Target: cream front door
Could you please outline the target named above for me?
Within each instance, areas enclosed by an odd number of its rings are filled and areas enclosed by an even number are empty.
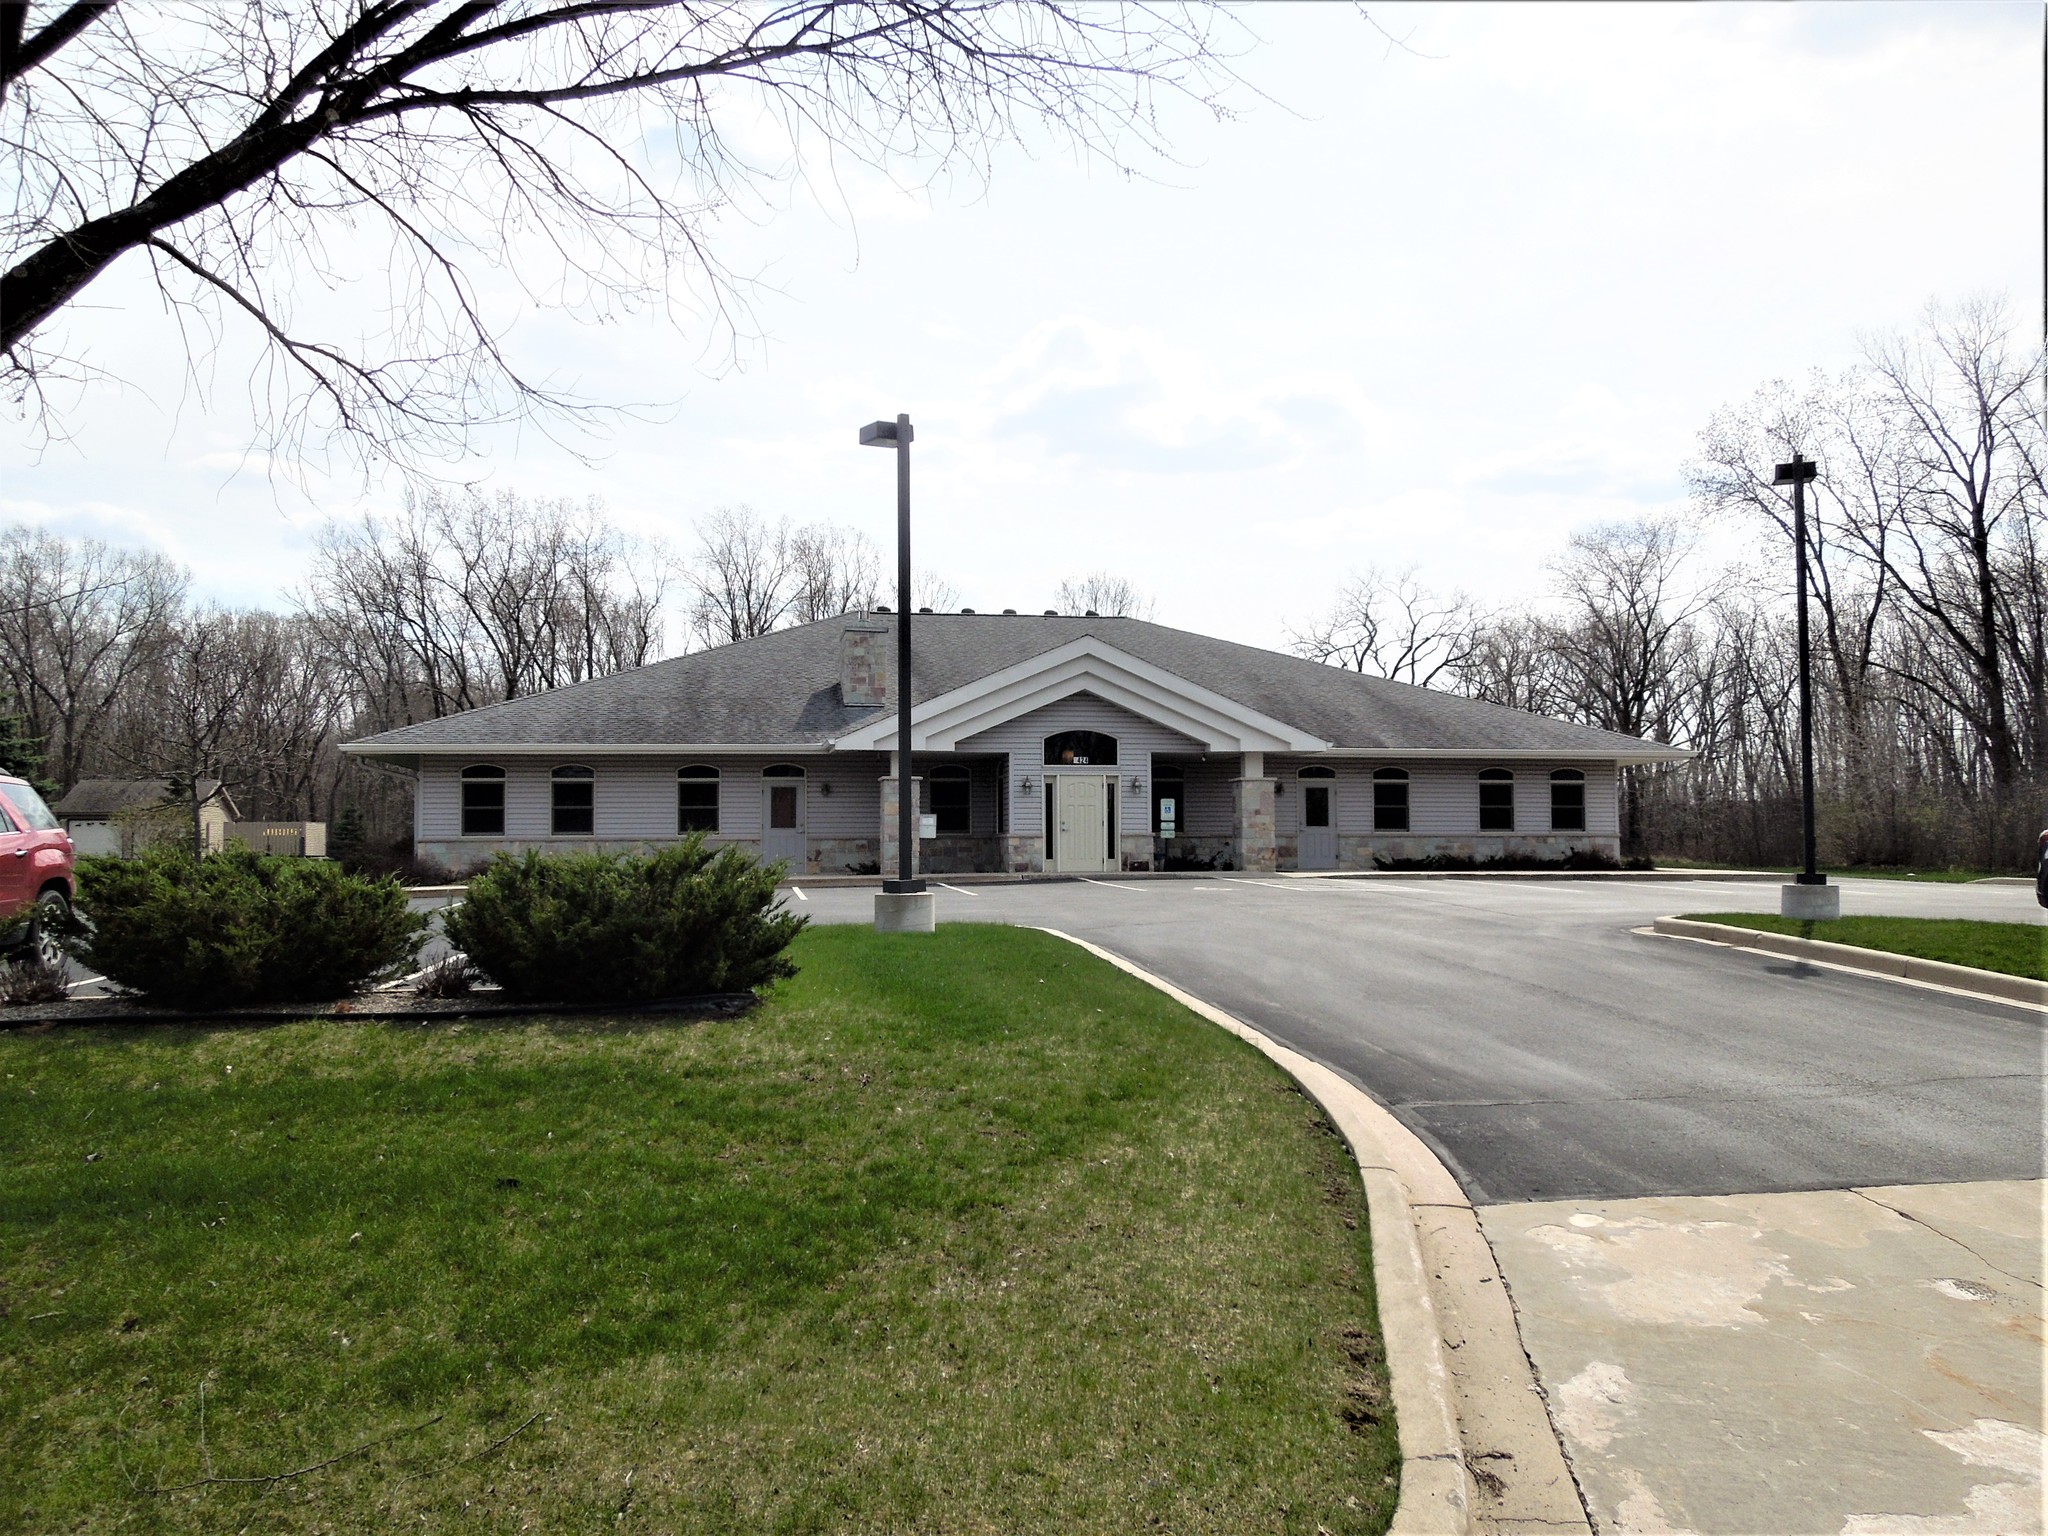
[[[1055,819],[1052,865],[1056,872],[1101,873],[1118,867],[1112,851],[1113,831],[1110,825],[1110,806],[1116,780],[1108,776],[1089,774],[1059,774],[1046,776],[1053,789],[1053,812]]]

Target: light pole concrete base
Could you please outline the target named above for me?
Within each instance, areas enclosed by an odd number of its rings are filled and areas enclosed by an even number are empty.
[[[1789,883],[1781,886],[1781,915],[1786,918],[1803,921],[1832,920],[1840,917],[1840,886],[1833,884],[1814,885]]]
[[[880,892],[876,894],[874,926],[878,933],[932,933],[935,929],[935,896],[927,891],[911,893]]]

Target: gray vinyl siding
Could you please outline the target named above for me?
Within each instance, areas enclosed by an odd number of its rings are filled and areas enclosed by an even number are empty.
[[[423,843],[460,840],[460,770],[475,763],[506,769],[506,842],[550,839],[552,769],[578,764],[594,770],[595,830],[592,838],[564,837],[560,843],[674,838],[677,834],[676,770],[689,763],[720,768],[720,839],[757,840],[761,833],[761,771],[775,761],[806,768],[806,832],[810,838],[873,838],[880,829],[880,780],[888,769],[884,754],[651,757],[597,754],[426,759],[419,767],[415,833]],[[1042,738],[1059,730],[1091,729],[1119,737],[1119,775],[1151,781],[1154,752],[1176,759],[1186,781],[1182,836],[1234,836],[1233,782],[1241,771],[1236,757],[1200,758],[1199,747],[1179,734],[1092,696],[1078,695],[1019,717],[962,744],[962,752],[1008,753],[1010,832],[1026,836],[1042,834]],[[1344,836],[1371,835],[1373,828],[1372,772],[1377,767],[1404,766],[1410,775],[1410,833],[1417,836],[1469,836],[1478,831],[1478,773],[1488,760],[1450,762],[1352,759],[1333,762],[1337,831]],[[1514,761],[1500,764],[1516,774],[1516,833],[1550,832],[1549,775],[1554,767],[1577,766],[1586,773],[1587,834],[1619,835],[1617,773],[1612,764]],[[992,836],[1001,830],[1001,759],[972,762],[971,834]],[[1315,758],[1273,756],[1267,772],[1286,786],[1276,805],[1276,832],[1298,834],[1301,800],[1297,770]],[[1150,793],[1120,800],[1120,824],[1134,832],[1149,814]],[[1032,795],[1021,795],[1018,782],[1027,774],[1036,782]]]
[[[486,764],[506,770],[506,823],[503,838],[476,838],[475,842],[548,839],[551,835],[551,777],[554,767],[578,764],[594,770],[594,836],[563,838],[564,845],[603,840],[672,839],[678,835],[677,770],[686,765],[708,765],[720,769],[720,839],[756,840],[761,836],[762,769],[784,761],[806,768],[806,832],[810,837],[864,837],[876,834],[880,815],[879,779],[886,770],[886,758],[866,753],[837,755],[647,757],[592,754],[551,757],[479,755],[472,760],[425,760],[419,769],[415,832],[421,841],[460,840],[460,777],[463,767]]]
[[[1482,759],[1460,762],[1353,759],[1333,762],[1337,777],[1333,784],[1336,830],[1342,836],[1365,836],[1374,833],[1373,771],[1381,768],[1404,767],[1410,776],[1410,835],[1467,837],[1478,831],[1478,774],[1483,767],[1506,766],[1515,776],[1515,833],[1550,833],[1550,773],[1558,767],[1577,767],[1586,774],[1586,834],[1618,835],[1618,803],[1615,769],[1608,764],[1515,761],[1496,764]],[[1267,771],[1284,786],[1276,802],[1276,834],[1299,834],[1302,800],[1298,769],[1320,760],[1310,757],[1269,757]],[[1236,773],[1233,766],[1222,773],[1220,814],[1225,824],[1215,830],[1228,833],[1232,813],[1228,780]],[[1190,816],[1200,816],[1203,805],[1191,770],[1189,786]],[[1195,836],[1210,829],[1205,825],[1191,828]]]
[[[1080,728],[1117,736],[1119,761],[1115,771],[1127,785],[1135,777],[1150,782],[1152,753],[1199,754],[1201,747],[1189,738],[1092,695],[1082,692],[1019,716],[959,743],[961,753],[1009,753],[1009,782],[1012,834],[1026,836],[1043,836],[1044,737],[1058,732]],[[1119,799],[1119,828],[1132,831],[1144,826],[1149,816],[1149,793],[1140,801],[1126,792]],[[1028,775],[1035,783],[1030,795],[1020,793],[1020,781]]]

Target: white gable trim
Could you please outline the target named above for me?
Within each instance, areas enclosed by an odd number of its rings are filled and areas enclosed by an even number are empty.
[[[1214,752],[1320,752],[1330,743],[1087,635],[915,706],[912,711],[913,750],[955,751],[961,741],[1044,705],[1084,691],[1180,732]],[[838,750],[887,750],[895,746],[896,716],[892,714],[863,724],[833,742]]]

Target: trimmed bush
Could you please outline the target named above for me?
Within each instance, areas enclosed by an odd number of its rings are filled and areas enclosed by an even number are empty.
[[[426,920],[408,911],[404,891],[395,882],[353,875],[326,861],[262,855],[238,846],[196,861],[185,849],[160,847],[137,859],[89,858],[78,862],[76,919],[64,937],[65,948],[78,961],[155,1003],[188,1009],[279,1002],[321,1002],[344,997],[413,958]]]
[[[808,919],[774,909],[781,865],[764,866],[737,847],[710,852],[699,834],[675,846],[647,856],[600,854],[500,856],[469,884],[466,898],[443,919],[446,936],[477,968],[515,998],[576,1003],[630,1003],[707,993],[744,991],[796,973],[785,952]]]

